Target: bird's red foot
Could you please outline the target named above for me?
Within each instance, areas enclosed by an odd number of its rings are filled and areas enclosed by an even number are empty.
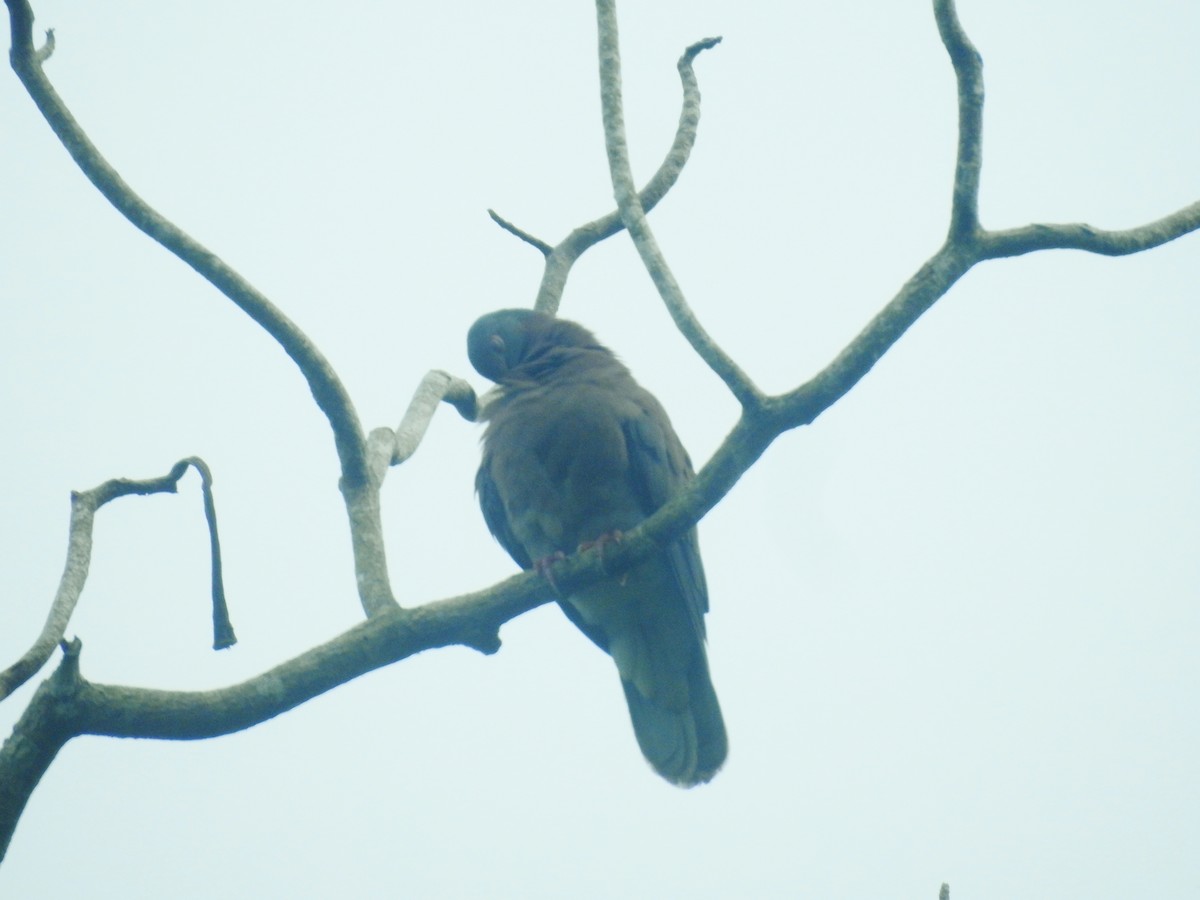
[[[600,556],[600,560],[602,568],[605,566],[604,555],[604,546],[609,543],[620,543],[623,539],[623,533],[619,530],[615,529],[611,532],[603,534],[593,540],[580,543],[577,548],[579,552],[595,548]]]
[[[545,578],[557,595],[562,596],[561,592],[556,582],[552,572],[552,566],[557,562],[566,558],[565,554],[559,550],[555,552],[535,561],[533,567],[541,576]]]

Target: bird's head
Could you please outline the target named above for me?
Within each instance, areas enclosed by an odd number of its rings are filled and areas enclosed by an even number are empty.
[[[554,352],[566,348],[607,352],[589,331],[578,324],[529,309],[504,309],[484,315],[473,324],[468,333],[467,346],[470,362],[481,375],[497,383],[503,382],[513,376],[523,375],[536,380],[541,371],[557,367],[563,356]]]

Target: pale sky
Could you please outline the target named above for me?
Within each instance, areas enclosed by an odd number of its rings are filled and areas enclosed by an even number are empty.
[[[403,661],[240,735],[190,744],[83,738],[68,744],[34,794],[0,872],[0,898],[787,898],[932,900],[945,880],[956,900],[1200,896],[1200,362],[1200,240],[1195,235],[1125,260],[1060,251],[987,264],[967,275],[848,396],[810,427],[783,437],[699,527],[710,587],[709,654],[732,745],[727,766],[710,785],[683,792],[657,779],[636,749],[613,665],[550,605],[506,625],[499,655],[450,648]],[[302,326],[338,369],[367,428],[396,424],[423,373],[437,367],[468,377],[465,331],[481,312],[533,302],[541,258],[488,220],[488,206],[549,242],[612,208],[600,123],[592,4],[551,0],[459,4],[75,3],[35,2],[39,27],[57,29],[48,75],[106,157],[149,202],[239,270]],[[99,513],[91,576],[68,634],[83,639],[82,672],[93,681],[189,690],[238,683],[360,621],[331,438],[296,368],[259,328],[190,270],[126,223],[79,174],[9,70],[0,77],[0,405],[6,425],[0,667],[19,657],[41,628],[64,561],[69,493],[118,476],[153,477],[193,453],[213,467],[236,649],[210,651],[207,543],[195,475],[178,495],[122,499]],[[726,40],[697,60],[704,113],[692,162],[650,221],[698,317],[766,390],[786,390],[822,368],[941,243],[947,223],[955,137],[954,79],[927,3],[660,2],[620,6],[627,118],[635,172],[647,178],[667,149],[679,111],[676,59],[688,43],[718,33]],[[1067,220],[1123,229],[1200,199],[1199,4],[1091,2],[961,0],[961,19],[984,58],[987,91],[981,217],[989,228]],[[401,603],[416,605],[493,584],[515,569],[485,528],[472,494],[480,430],[444,408],[415,456],[383,488],[390,566]],[[675,330],[624,235],[591,250],[571,275],[561,313],[593,328],[662,400],[698,465],[734,423],[736,405]],[[47,670],[0,708],[6,735]]]

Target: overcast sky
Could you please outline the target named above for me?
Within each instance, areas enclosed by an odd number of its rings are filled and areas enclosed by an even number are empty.
[[[811,427],[782,438],[700,526],[711,596],[710,661],[732,740],[728,764],[712,784],[686,793],[658,780],[636,750],[614,667],[550,605],[509,624],[493,658],[460,648],[429,653],[360,679],[267,724],[217,741],[174,743],[79,739],[66,747],[34,794],[0,873],[0,896],[18,898],[771,897],[934,899],[943,880],[958,898],[1196,897],[1200,892],[1200,424],[1200,240],[1193,236],[1126,260],[1059,252],[988,264],[968,274],[853,391]],[[541,257],[490,223],[488,206],[551,243],[612,207],[600,125],[593,7],[583,0],[518,0],[499,4],[35,3],[39,27],[57,28],[48,75],[108,159],[145,198],[271,296],[332,359],[368,427],[396,424],[422,374],[434,367],[469,376],[464,333],[483,311],[533,302]],[[42,624],[64,560],[69,493],[117,476],[149,477],[196,453],[213,467],[236,649],[210,651],[207,545],[195,475],[178,495],[123,499],[99,513],[91,576],[69,633],[83,639],[83,674],[96,681],[193,690],[239,682],[360,621],[331,437],[295,367],[262,331],[198,276],[126,223],[80,175],[11,74],[0,76],[0,403],[4,424],[0,666],[26,649]],[[693,160],[650,222],[699,318],[766,390],[786,390],[822,368],[941,243],[947,222],[955,136],[954,80],[927,3],[655,2],[620,7],[629,139],[639,179],[658,166],[678,119],[677,56],[692,41],[719,33],[726,41],[697,60],[704,112]],[[1052,220],[1133,227],[1200,198],[1199,5],[1193,0],[1081,4],[1067,0],[961,1],[961,18],[984,57],[987,90],[981,216],[989,228]],[[415,458],[392,472],[384,489],[389,561],[400,601],[412,606],[492,584],[515,569],[485,528],[472,496],[480,430],[445,408]],[[663,401],[698,464],[735,420],[736,405],[672,327],[627,238],[595,247],[573,271],[561,312],[592,327]],[[41,676],[0,708],[5,736]]]

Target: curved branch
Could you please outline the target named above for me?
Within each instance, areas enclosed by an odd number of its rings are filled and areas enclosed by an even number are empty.
[[[194,457],[178,461],[165,476],[145,480],[112,479],[90,490],[72,493],[67,557],[57,591],[41,633],[26,653],[0,674],[0,701],[8,697],[42,667],[63,638],[86,582],[90,565],[95,512],[107,503],[124,496],[177,492],[179,481],[190,466],[196,467],[206,485],[212,483],[207,465],[200,459]],[[224,606],[223,592],[220,588],[220,564],[211,494],[205,491],[206,518],[209,522],[214,574],[214,644],[220,643],[222,638],[232,638],[232,627],[228,625],[227,611],[222,622],[217,611],[217,597],[220,593],[220,607]]]
[[[489,215],[503,228],[541,251],[546,258],[545,267],[533,308],[556,315],[571,267],[584,252],[596,244],[620,232],[624,227],[619,209],[600,218],[577,227],[555,247],[531,235],[489,210]],[[722,39],[718,37],[703,40],[690,45],[681,56],[677,64],[683,88],[683,101],[676,133],[669,151],[657,170],[638,195],[644,211],[652,210],[676,183],[690,155],[696,140],[700,115],[700,94],[693,63],[699,53],[716,46]]]
[[[227,264],[152,208],[126,183],[98,151],[66,107],[43,72],[41,62],[44,51],[35,51],[32,36],[33,14],[28,0],[8,0],[13,45],[10,53],[11,65],[44,117],[84,174],[114,207],[135,226],[194,269],[268,332],[301,370],[318,405],[331,424],[344,480],[359,482],[366,478],[365,440],[349,396],[328,361],[292,321]]]
[[[468,421],[476,421],[479,402],[472,385],[442,370],[430,370],[419,384],[400,423],[395,430],[388,428],[373,429],[368,440],[371,478],[377,482],[381,482],[388,466],[398,465],[413,455],[420,444],[441,402],[449,403]]]
[[[721,40],[720,36],[702,40],[689,46],[681,56],[677,64],[684,92],[683,102],[675,137],[668,153],[659,168],[638,195],[642,209],[647,213],[658,204],[675,184],[689,158],[697,137],[700,114],[700,94],[693,64],[695,57],[704,50],[714,48]],[[555,253],[548,258],[534,308],[552,314],[556,313],[570,268],[587,249],[625,229],[620,208],[605,216],[574,229],[555,249]]]
[[[391,589],[383,531],[379,489],[390,466],[399,464],[411,456],[420,444],[440,403],[444,401],[454,406],[464,418],[474,421],[477,410],[477,401],[473,388],[466,382],[440,370],[432,370],[421,381],[398,428],[375,428],[369,436],[367,443],[368,479],[357,485],[341,484],[351,522],[351,541],[360,600],[369,618],[399,607]]]
[[[695,350],[723,381],[746,410],[760,407],[764,396],[732,358],[727,355],[705,331],[691,310],[660,249],[648,224],[640,198],[635,189],[624,128],[618,33],[614,0],[597,0],[601,94],[606,145],[614,194],[622,220],[676,325]]]
[[[962,28],[953,0],[934,0],[934,13],[941,39],[950,57],[956,76],[958,104],[958,143],[949,234],[952,240],[971,239],[979,230],[978,199],[982,160],[982,119],[984,96],[982,58]]]
[[[1127,255],[1154,248],[1200,229],[1200,200],[1167,216],[1141,226],[1123,230],[1104,230],[1085,224],[1032,224],[1023,227],[985,233],[982,242],[982,257],[988,259],[1011,257],[1047,249],[1074,249],[1109,256]]]

